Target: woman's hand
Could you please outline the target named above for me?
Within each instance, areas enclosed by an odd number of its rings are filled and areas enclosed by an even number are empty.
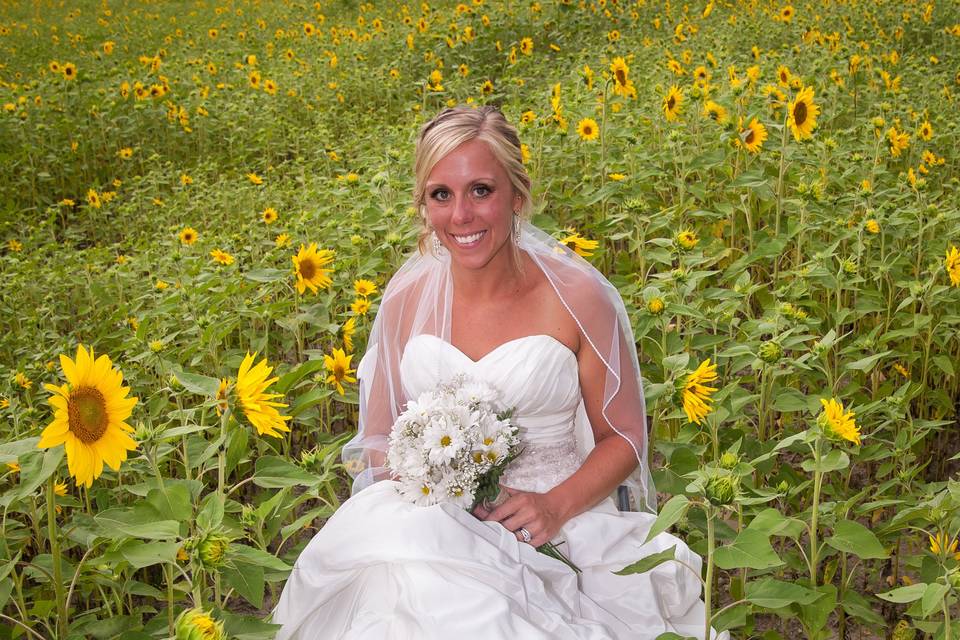
[[[518,540],[524,541],[520,529],[525,528],[532,537],[528,544],[538,547],[550,541],[558,532],[567,519],[564,515],[565,511],[552,494],[529,492],[503,487],[509,498],[490,512],[478,506],[473,513],[480,519],[499,522],[506,528],[515,534]]]

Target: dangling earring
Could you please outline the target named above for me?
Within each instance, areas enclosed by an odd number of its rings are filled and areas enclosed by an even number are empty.
[[[437,257],[444,255],[446,251],[445,247],[443,245],[439,239],[435,231],[432,234],[432,238],[434,253]]]
[[[513,211],[513,236],[515,244],[519,246],[521,238],[521,223],[519,215],[517,211]]]

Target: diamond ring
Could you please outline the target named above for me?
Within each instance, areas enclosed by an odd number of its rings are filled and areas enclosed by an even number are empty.
[[[518,531],[522,537],[524,542],[529,543],[532,539],[532,535],[527,529],[523,527]]]

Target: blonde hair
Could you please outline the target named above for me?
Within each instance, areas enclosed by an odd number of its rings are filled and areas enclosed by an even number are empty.
[[[426,182],[435,165],[448,154],[462,144],[474,139],[479,139],[484,141],[508,175],[515,192],[521,196],[521,204],[518,214],[522,219],[528,217],[531,209],[531,181],[522,161],[521,143],[516,128],[511,125],[497,107],[487,105],[476,108],[461,106],[446,108],[421,128],[416,145],[414,169],[415,173],[414,206],[420,214],[422,227],[418,237],[418,245],[421,255],[427,253],[428,239],[432,231],[428,226],[424,212]],[[518,269],[522,270],[518,246],[511,240],[511,254]]]

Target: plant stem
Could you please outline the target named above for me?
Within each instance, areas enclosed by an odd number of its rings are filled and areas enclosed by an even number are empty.
[[[819,436],[815,442],[814,449],[815,468],[814,475],[814,488],[811,512],[810,541],[810,553],[809,557],[810,575],[811,586],[816,590],[817,584],[818,540],[818,515],[819,501],[822,479],[822,472],[820,471],[821,451],[821,440]]]
[[[63,588],[60,543],[58,535],[55,508],[55,493],[54,488],[55,480],[52,474],[48,480],[46,493],[48,524],[48,532],[53,572],[53,582],[57,612],[56,628],[58,638],[66,638],[67,620],[66,599],[63,592]]]

